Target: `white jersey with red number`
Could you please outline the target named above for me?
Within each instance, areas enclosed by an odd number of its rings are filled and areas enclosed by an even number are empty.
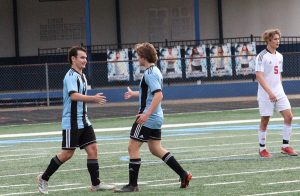
[[[283,55],[276,51],[276,52],[277,53],[273,54],[271,52],[266,49],[265,49],[259,53],[256,58],[256,65],[255,69],[256,73],[258,71],[263,72],[264,78],[269,87],[274,95],[276,96],[277,100],[281,98],[286,97],[286,95],[283,88],[281,80],[281,73],[283,70]],[[258,88],[257,99],[260,100],[269,100],[269,96],[267,93],[259,83]]]

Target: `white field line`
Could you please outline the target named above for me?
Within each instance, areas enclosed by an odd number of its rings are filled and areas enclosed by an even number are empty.
[[[221,147],[232,146],[232,144],[216,144],[212,145],[196,146],[191,146],[173,147],[167,148],[170,150],[190,149],[197,148],[205,148],[206,151],[221,151],[231,149],[231,148],[214,149],[208,150],[206,149],[209,147]],[[37,154],[36,153],[32,154],[25,154],[5,155],[1,155],[0,158],[3,157],[3,158],[8,157],[22,156],[37,155],[47,155],[50,153],[41,153]],[[102,152],[97,153],[100,155],[119,154],[126,153],[129,151],[124,151],[118,151]],[[256,142],[250,142],[246,143],[234,143],[236,149],[236,146],[240,145],[244,146],[245,145],[254,145],[258,143]],[[281,143],[281,141],[268,141],[268,144]],[[244,149],[253,149],[258,147],[248,147],[246,148],[241,148]],[[86,156],[85,152],[81,154],[77,154],[80,156]],[[44,150],[49,148],[37,148],[36,150],[40,150],[42,149]],[[20,151],[21,149],[19,150],[10,150],[4,152],[6,153],[9,151]],[[141,152],[149,152],[149,150],[141,150]],[[187,152],[185,151],[176,151],[176,153]],[[215,137],[214,139],[223,138],[223,136],[219,137]],[[300,140],[293,140],[293,142],[295,142],[300,141]],[[26,150],[34,150],[36,149],[23,149]],[[255,135],[257,134],[250,134],[248,136]],[[59,148],[61,147],[52,147],[56,149]],[[239,137],[240,135],[236,135],[235,137]],[[195,149],[195,151],[199,151],[199,149]],[[275,146],[267,146],[270,147],[277,147]],[[300,146],[298,145],[292,145],[295,146]],[[241,136],[247,136],[247,135],[243,135]],[[273,133],[271,134],[275,134],[277,133]],[[202,139],[204,138],[200,138],[198,139]],[[182,139],[180,140],[184,140],[186,139]],[[194,139],[196,138],[191,138]],[[192,151],[187,151],[190,152]]]
[[[36,186],[36,184],[18,184],[14,185],[0,185],[0,188],[4,188],[17,187],[32,186]],[[69,186],[82,185],[82,183],[74,183],[72,184],[67,184],[53,185],[48,186],[50,187],[56,187]]]
[[[52,192],[64,191],[73,190],[82,189],[86,189],[89,187],[85,186],[81,186],[83,187],[73,187],[61,189],[56,189],[48,191],[51,193]],[[19,195],[34,194],[41,194],[37,191],[33,191],[35,192],[24,192],[12,193],[4,194],[0,195],[0,196],[4,196]]]
[[[220,138],[219,139],[231,137],[233,138],[236,137],[242,137],[253,136],[257,136],[257,134],[251,134],[243,135],[235,134],[237,135],[228,136],[224,136],[206,137],[198,137],[179,139],[174,138],[172,139],[163,139],[162,142],[168,142],[192,140],[211,139],[211,138],[216,139]],[[20,149],[6,150],[5,153],[10,152],[31,151],[35,151],[34,150],[40,151],[38,150],[59,149],[61,149],[62,148],[58,146],[56,147],[38,148],[32,148]],[[104,143],[97,143],[98,146],[105,145],[113,145],[124,144],[128,144],[128,141],[124,142],[120,142]],[[281,135],[281,133],[275,133],[269,132],[268,135]],[[235,143],[235,145],[242,144],[254,144],[252,143]],[[300,134],[294,131],[293,130],[293,135],[297,135]],[[209,145],[212,146],[220,146],[218,145]],[[294,141],[300,141],[300,140],[291,140]],[[271,142],[267,141],[269,142],[267,143],[273,143]],[[229,144],[227,145],[231,145],[233,144]],[[221,147],[223,145],[222,143]],[[7,147],[6,145],[5,147]]]
[[[217,183],[205,184],[202,185],[206,186],[215,186],[222,185],[237,184],[243,183],[246,181],[233,181],[231,182],[221,182]]]
[[[258,194],[246,195],[242,195],[245,196],[257,196],[272,195],[277,195],[281,194],[294,193],[300,192],[300,190],[290,190],[292,191],[288,191],[274,192],[270,192]]]
[[[0,162],[11,161],[23,160],[34,159],[45,157],[48,155],[46,155],[44,156],[30,157],[23,158],[13,159],[4,159],[0,160]]]
[[[193,123],[173,124],[167,124],[162,126],[162,128],[171,128],[186,127],[199,126],[218,125],[234,124],[251,123],[256,123],[260,122],[260,119],[252,119],[248,120],[241,120],[221,121],[207,122]],[[61,131],[54,131],[52,132],[33,133],[29,133],[9,134],[4,134],[0,135],[0,138],[11,138],[20,137],[39,136],[59,135],[61,135]],[[111,128],[95,129],[95,132],[115,132],[129,130],[132,128],[130,127],[122,127],[118,128]],[[274,118],[269,121],[281,121],[284,119],[282,118]],[[295,117],[292,119],[297,120],[299,120],[300,118],[300,117]]]
[[[16,185],[1,185],[0,188],[4,188],[15,187],[19,187],[28,186],[32,186],[32,184],[18,184]]]
[[[170,150],[180,150],[178,151],[174,151],[172,152],[177,154],[191,152],[214,151],[218,152],[227,150],[236,149],[237,144],[238,145],[242,145],[243,146],[247,144],[257,144],[256,142],[254,143],[242,143],[234,144],[236,146],[232,147],[232,145],[232,144],[214,145],[202,146],[195,146],[181,147],[167,148]],[[111,151],[113,152],[109,152],[97,153],[100,155],[121,154],[126,154],[129,152],[127,151]],[[217,157],[213,157],[199,158],[191,159],[191,161],[198,160],[209,160],[213,159],[224,158],[224,156],[221,156]],[[0,160],[0,162],[8,161],[15,160],[13,161],[21,160],[25,160],[29,159],[36,158],[35,156],[33,157],[29,157],[17,159],[4,159]],[[238,148],[239,150],[244,149],[248,150],[251,149],[258,149],[256,148],[258,147],[255,146],[251,147],[246,147]],[[152,154],[147,149],[145,150],[141,150],[139,151],[145,154]],[[214,147],[219,146],[217,147],[223,147],[219,149],[213,148],[215,149],[206,149],[209,147]],[[231,155],[229,156],[225,156],[225,158],[239,156],[241,155]],[[250,154],[243,154],[244,156],[248,156],[253,155],[258,153],[252,153]],[[82,154],[78,154],[78,156],[85,156],[88,154],[83,153]],[[11,155],[14,156],[25,156],[25,154],[19,154],[17,155]],[[47,153],[41,153],[41,155],[45,154],[45,156],[40,156],[45,157],[49,154]],[[270,143],[280,143],[280,141],[276,141],[274,142],[267,142]],[[33,155],[39,155],[37,154],[26,154],[26,156]],[[277,146],[271,146],[269,145],[268,147],[272,148]],[[227,146],[231,146],[231,147],[227,148],[223,148]],[[189,161],[188,159],[184,159],[184,161]],[[293,145],[294,147],[300,145]],[[5,155],[1,156],[5,158]],[[187,150],[182,150],[182,149],[186,149]],[[276,152],[272,152],[270,153],[274,153]],[[39,157],[37,157],[37,158],[41,158]],[[200,148],[205,148],[203,149]]]
[[[179,185],[179,182],[175,182],[173,183],[159,184],[152,185],[148,185],[151,187],[155,187],[166,186],[175,185]]]
[[[37,155],[35,156],[40,155],[46,155],[49,153],[35,153],[33,154],[21,154],[7,155],[1,155],[0,158],[12,157],[25,156]]]
[[[268,185],[266,186],[270,185],[285,184],[292,183],[296,183],[300,182],[300,180],[295,180],[291,181],[282,181],[278,182],[266,183],[260,184],[263,186]]]

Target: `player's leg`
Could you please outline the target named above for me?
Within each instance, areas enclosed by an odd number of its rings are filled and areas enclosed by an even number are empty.
[[[85,150],[87,154],[87,168],[90,175],[90,177],[92,184],[89,188],[90,191],[93,192],[101,190],[111,190],[115,188],[115,186],[110,184],[103,183],[100,179],[99,167],[98,156],[98,147],[96,142],[96,138],[94,130],[92,126],[89,126],[79,130],[80,133],[79,142],[80,149],[85,149]]]
[[[77,138],[78,138],[76,130],[73,131],[68,129],[69,130],[62,130],[63,134],[62,144],[62,148],[61,152],[56,155],[56,156],[52,158],[47,168],[44,172],[44,173],[37,176],[37,180],[38,188],[39,192],[46,194],[48,193],[48,182],[50,178],[58,169],[61,165],[70,159],[73,155],[77,145]]]
[[[129,143],[128,146],[129,160],[129,168],[128,166],[129,174],[129,184],[128,184],[124,186],[120,189],[115,190],[115,192],[134,192],[139,191],[137,182],[138,180],[139,171],[141,163],[140,152],[140,148],[144,142],[148,141],[147,140],[147,132],[145,131],[145,127],[144,127],[140,124],[134,123],[131,130]]]
[[[189,172],[185,171],[177,161],[173,155],[168,151],[164,148],[162,147],[161,142],[161,131],[160,129],[156,130],[151,129],[147,131],[150,133],[148,142],[148,146],[151,153],[161,159],[175,172],[180,176],[181,182],[181,188],[187,188],[189,184],[189,182],[192,178],[192,174]]]
[[[283,154],[287,154],[292,156],[296,156],[298,155],[296,151],[292,150],[294,149],[289,146],[290,139],[292,132],[292,125],[293,115],[291,109],[290,103],[288,99],[287,98],[283,98],[279,100],[276,106],[277,107],[276,109],[280,112],[284,119],[283,132],[282,131],[283,138],[283,142],[282,146],[281,151]]]
[[[259,146],[259,155],[264,158],[271,158],[272,156],[268,151],[266,147],[267,135],[267,128],[270,118],[273,114],[274,108],[274,103],[273,103],[269,100],[260,100],[258,101],[259,105],[259,110],[261,118],[258,134]]]

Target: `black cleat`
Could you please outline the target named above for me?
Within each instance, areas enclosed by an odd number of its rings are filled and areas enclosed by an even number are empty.
[[[138,192],[139,190],[138,186],[133,186],[128,184],[124,186],[120,189],[115,189],[114,191],[115,193],[130,192]]]
[[[190,182],[192,178],[192,174],[189,172],[187,172],[185,176],[182,178],[180,178],[181,185],[180,188],[187,188],[189,186],[189,182]]]

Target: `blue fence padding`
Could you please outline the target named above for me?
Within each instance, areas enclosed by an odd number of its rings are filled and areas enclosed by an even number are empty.
[[[212,98],[233,97],[252,96],[256,96],[257,90],[257,82],[244,82],[240,83],[214,84],[189,85],[177,86],[165,86],[163,90],[164,94],[164,100],[190,99],[205,98]],[[97,89],[89,90],[88,93],[89,95],[93,95],[97,93],[103,93],[107,98],[108,102],[124,102],[123,95],[127,90],[126,86],[121,88],[105,89]],[[6,93],[0,94],[0,100],[11,100],[46,99],[46,92],[33,93]],[[300,85],[300,80],[295,80],[293,81],[284,81],[283,84],[286,94],[296,94],[300,93],[300,88],[294,88]],[[53,91],[49,93],[51,99],[62,99],[62,91]]]

